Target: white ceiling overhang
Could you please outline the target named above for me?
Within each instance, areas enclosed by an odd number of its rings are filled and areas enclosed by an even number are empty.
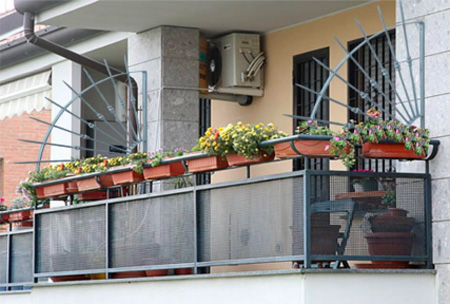
[[[213,0],[206,1],[174,0],[155,1],[151,0],[76,0],[60,5],[40,13],[37,19],[39,23],[76,28],[82,28],[115,31],[140,32],[162,25],[168,25],[198,28],[208,36],[234,31],[247,31],[264,33],[318,18],[370,2],[369,0],[336,0],[332,1],[318,0],[297,0],[285,1],[277,0],[265,1],[255,0],[235,1]]]

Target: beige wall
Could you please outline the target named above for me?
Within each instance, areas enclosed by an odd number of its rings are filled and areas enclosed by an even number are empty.
[[[281,131],[292,132],[292,119],[282,115],[291,114],[293,109],[293,87],[292,83],[293,57],[300,54],[329,47],[330,61],[330,67],[334,68],[344,58],[345,53],[333,39],[334,35],[345,44],[350,41],[363,37],[355,22],[355,17],[359,20],[367,34],[373,34],[383,29],[378,15],[377,6],[381,7],[385,19],[388,26],[395,24],[395,1],[382,1],[343,12],[314,21],[271,33],[269,33],[263,37],[263,44],[267,59],[267,63],[265,67],[265,84],[264,97],[254,99],[253,104],[247,107],[240,106],[236,103],[217,101],[212,102],[212,124],[216,127],[222,126],[239,121],[246,123],[273,122]],[[275,164],[255,166],[251,170],[253,176],[271,173],[276,173],[291,170],[292,166],[290,160]],[[338,80],[331,82],[330,95],[334,98],[341,101],[347,101],[347,86]],[[215,182],[223,181],[232,178],[245,178],[245,169],[241,168],[225,172],[217,172],[214,177]],[[343,107],[330,103],[330,120],[346,120],[347,110]],[[347,65],[341,68],[340,76],[347,78]],[[340,164],[332,164],[332,169],[341,168]]]

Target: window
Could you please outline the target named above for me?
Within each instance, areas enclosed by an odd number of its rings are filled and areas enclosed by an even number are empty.
[[[325,82],[328,77],[328,71],[315,62],[313,58],[315,58],[329,67],[329,49],[326,48],[298,55],[294,57],[294,64],[293,79],[294,83],[300,84],[318,92],[323,88]],[[317,95],[300,88],[294,85],[294,107],[293,111],[294,115],[303,116],[310,116],[316,101]],[[328,100],[323,99],[316,114],[316,118],[327,120],[329,119],[329,104]],[[309,168],[313,169],[322,170],[328,169],[329,165],[328,159],[310,159]],[[294,170],[300,170],[304,168],[304,159],[302,158],[294,161]],[[294,119],[294,131],[298,124],[298,120]],[[327,91],[324,95],[328,95]]]
[[[395,102],[395,94],[385,77],[381,74],[381,69],[368,45],[364,45],[353,56],[356,60],[372,79],[376,81],[384,94],[393,102]],[[349,82],[359,90],[368,94],[371,99],[378,105],[378,109],[383,109],[390,114],[394,113],[394,109],[386,98],[375,88],[371,85],[369,80],[352,60],[349,60],[348,71]],[[393,60],[386,35],[382,35],[372,40],[371,43],[376,54],[390,75],[391,80],[395,80],[395,69]],[[389,170],[392,166],[392,161],[386,160],[359,160],[356,165],[356,168],[370,169],[382,172]],[[364,112],[374,105],[364,101],[361,97],[359,93],[349,87],[348,96],[348,102],[351,107],[358,107]],[[364,121],[366,117],[349,111],[349,118],[359,122]],[[364,40],[360,39],[359,40],[350,42],[348,48],[350,52],[353,49]],[[395,49],[395,30],[389,33],[390,39]],[[385,113],[383,113],[383,119],[389,119]]]

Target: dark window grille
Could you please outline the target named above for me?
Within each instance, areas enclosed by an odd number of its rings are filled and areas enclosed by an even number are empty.
[[[395,104],[395,93],[392,89],[387,79],[382,75],[381,68],[377,62],[368,45],[364,45],[353,56],[370,77],[376,81],[383,92]],[[393,115],[395,110],[386,98],[376,89],[370,85],[370,81],[360,70],[353,61],[349,60],[348,68],[349,82],[361,91],[366,92],[377,105],[377,109],[383,109]],[[385,69],[389,72],[391,79],[395,86],[395,69],[393,60],[386,35],[372,39],[371,43],[378,57],[383,64]],[[355,166],[355,169],[367,169],[382,172],[390,171],[392,167],[392,161],[388,160],[367,160],[359,159]],[[364,112],[373,106],[370,102],[365,102],[357,92],[349,88],[348,93],[348,102],[351,107],[358,107]],[[349,119],[353,119],[357,123],[364,121],[367,117],[349,111]],[[350,42],[348,48],[350,52],[361,43],[364,39],[360,39],[355,41]],[[389,36],[395,49],[395,31],[390,31]],[[382,113],[384,119],[389,119],[385,113]]]
[[[294,65],[293,78],[294,84],[297,83],[307,87],[317,92],[319,92],[323,87],[325,82],[328,77],[328,71],[315,62],[313,58],[315,58],[323,63],[327,66],[329,66],[329,49],[326,48],[298,55],[294,57]],[[305,116],[310,116],[318,96],[294,85],[294,107],[293,111],[294,115]],[[309,159],[309,168],[317,170],[327,170],[329,167],[329,159]],[[329,120],[329,101],[323,99],[316,114],[317,119]],[[301,158],[294,161],[294,170],[302,170],[305,166],[305,160]],[[294,124],[293,126],[294,132],[300,120],[294,119]],[[328,91],[324,93],[328,96]]]
[[[209,99],[201,98],[199,101],[199,136],[202,136],[211,125],[211,100]],[[211,182],[211,174],[209,173],[202,173],[196,175],[196,183],[197,185],[201,185],[210,184]]]

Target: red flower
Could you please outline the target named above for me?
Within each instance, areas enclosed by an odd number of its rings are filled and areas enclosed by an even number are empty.
[[[79,175],[81,173],[82,169],[81,167],[78,167],[77,172]]]

